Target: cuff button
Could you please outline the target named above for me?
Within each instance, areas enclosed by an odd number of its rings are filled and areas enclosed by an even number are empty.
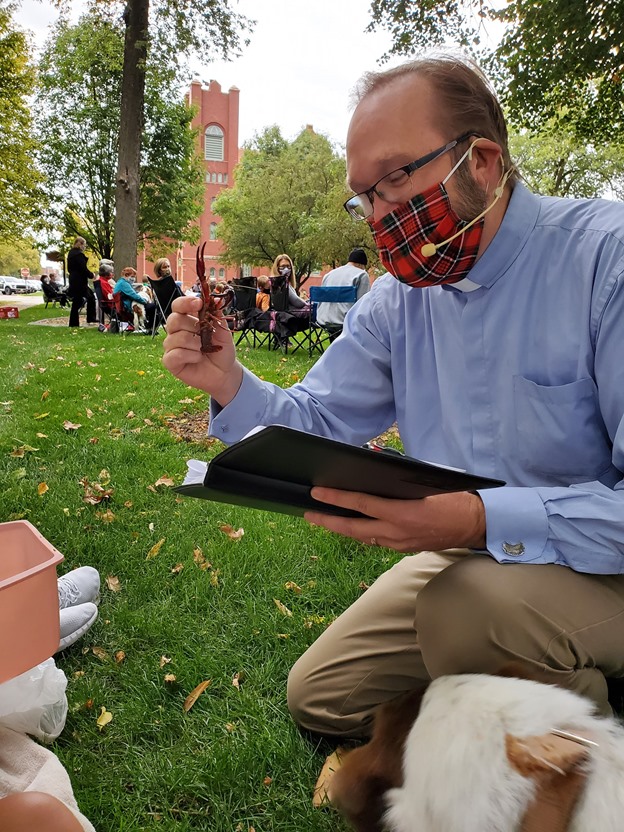
[[[514,544],[509,543],[505,541],[502,545],[503,552],[508,555],[512,557],[518,557],[524,554],[525,548],[522,542]]]

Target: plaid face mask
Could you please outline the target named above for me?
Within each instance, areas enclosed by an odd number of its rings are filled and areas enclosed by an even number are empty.
[[[471,224],[459,218],[451,206],[447,191],[442,182],[426,190],[384,217],[370,225],[381,261],[386,269],[400,281],[414,287],[423,287],[457,282],[465,277],[473,266],[477,258],[484,222],[483,215]]]

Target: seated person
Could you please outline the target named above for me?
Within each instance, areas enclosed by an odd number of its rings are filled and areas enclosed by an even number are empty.
[[[46,301],[57,302],[64,308],[67,304],[67,297],[65,292],[61,291],[57,284],[51,281],[48,275],[44,274],[41,277],[42,290]]]
[[[271,283],[273,292],[279,292],[287,283],[288,287],[288,300],[287,311],[291,312],[308,310],[309,308],[307,303],[297,295],[295,288],[296,284],[295,277],[294,265],[290,257],[285,254],[279,254],[274,261],[271,270]]]
[[[270,302],[271,282],[269,278],[265,276],[259,276],[257,280],[258,292],[256,299],[256,308],[264,312],[269,310],[270,306]]]
[[[120,295],[122,309],[127,321],[134,321],[134,313],[133,306],[136,305],[142,306],[145,313],[143,320],[144,329],[151,328],[155,308],[155,304],[146,300],[144,295],[138,293],[135,288],[136,276],[136,271],[130,267],[127,267],[122,270],[122,277],[115,283],[115,296]]]
[[[333,287],[352,286],[357,287],[357,301],[370,290],[370,279],[366,269],[368,262],[367,256],[364,250],[360,248],[355,248],[349,253],[346,264],[330,271],[323,278],[322,287]],[[344,320],[353,303],[318,303],[316,321],[330,333],[330,341],[334,341],[342,331]]]
[[[114,296],[115,286],[113,265],[106,261],[102,260],[99,265],[98,274],[94,279],[94,289],[97,295],[97,284],[101,290],[101,301],[98,295],[98,301],[100,308],[100,330],[104,331],[104,314],[110,317],[114,307]]]

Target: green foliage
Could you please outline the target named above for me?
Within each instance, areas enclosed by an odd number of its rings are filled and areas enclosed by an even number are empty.
[[[344,262],[347,254],[355,245],[374,250],[368,225],[351,221],[341,205],[349,194],[345,185],[345,160],[335,152],[327,138],[306,129],[290,144],[282,137],[278,128],[273,126],[258,135],[246,150],[235,174],[235,183],[232,188],[222,191],[215,204],[215,210],[221,217],[217,235],[224,242],[226,262],[259,265],[271,264],[278,253],[287,252],[294,260],[298,280],[325,264]]]
[[[44,197],[41,177],[34,164],[36,145],[32,131],[32,120],[27,99],[33,92],[34,75],[29,62],[28,48],[25,35],[16,29],[9,10],[5,7],[0,7],[0,240],[18,240],[37,220],[43,207]]]
[[[506,0],[504,4],[482,0],[372,0],[370,31],[380,26],[391,33],[393,41],[390,53],[400,55],[410,55],[417,51],[449,43],[458,44],[477,53],[497,81],[500,91],[514,123],[535,129],[554,118],[573,128],[578,135],[594,141],[608,142],[621,140],[624,129],[624,78],[622,74],[622,57],[624,53],[624,0],[587,0],[581,3],[568,0]],[[483,50],[483,34],[489,22],[504,26],[503,37],[494,51]]]
[[[583,198],[608,196],[620,199],[624,196],[624,148],[620,145],[595,145],[579,139],[570,128],[566,131],[552,123],[539,133],[524,131],[510,134],[510,147],[512,158],[532,191],[546,195]]]
[[[4,243],[0,243],[0,274],[18,276],[21,268],[26,267],[30,269],[31,275],[38,276],[41,270],[40,255],[39,251],[34,248],[32,240],[26,239],[22,239]]]
[[[45,143],[40,162],[48,175],[58,207],[56,221],[68,235],[83,235],[91,248],[102,256],[110,256],[113,249],[117,155],[119,147],[120,103],[124,44],[123,27],[100,11],[85,16],[74,26],[61,19],[47,45],[39,66],[39,98],[47,114],[41,137]],[[196,154],[195,137],[189,125],[193,114],[176,93],[173,73],[157,64],[149,64],[146,97],[146,115],[141,170],[141,206],[139,234],[155,245],[160,238],[194,239],[197,234],[192,225],[201,212],[203,191],[201,166]]]

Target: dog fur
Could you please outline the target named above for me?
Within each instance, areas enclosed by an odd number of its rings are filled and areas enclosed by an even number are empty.
[[[330,784],[330,797],[358,832],[487,832],[517,832],[536,793],[535,779],[520,774],[509,762],[506,751],[506,738],[540,736],[555,728],[590,738],[599,744],[592,749],[584,766],[586,775],[585,786],[572,815],[568,832],[620,832],[624,826],[624,729],[616,720],[595,717],[592,703],[570,691],[523,679],[481,675],[442,676],[427,688],[380,707],[371,743],[350,753]]]

